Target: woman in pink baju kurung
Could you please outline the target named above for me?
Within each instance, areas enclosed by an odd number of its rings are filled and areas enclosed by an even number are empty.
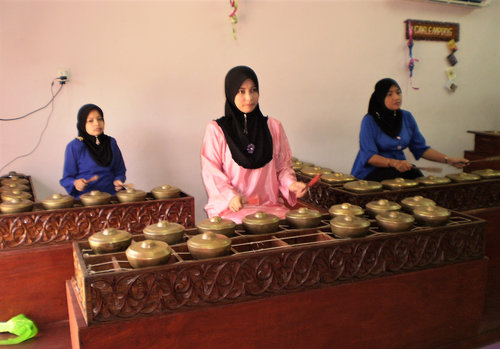
[[[295,206],[297,198],[306,194],[306,185],[302,182],[297,182],[291,163],[291,152],[285,132],[280,122],[272,118],[264,117],[260,111],[258,104],[259,91],[257,77],[249,67],[238,66],[230,70],[226,77],[226,99],[225,116],[209,123],[206,129],[201,152],[202,175],[208,198],[205,209],[209,217],[220,216],[240,223],[245,216],[260,211],[273,214],[283,219],[288,210],[283,201],[284,198],[290,206]]]

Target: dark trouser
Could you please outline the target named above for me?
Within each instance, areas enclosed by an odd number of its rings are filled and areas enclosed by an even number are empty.
[[[401,178],[410,179],[414,179],[418,177],[422,177],[423,175],[421,171],[417,169],[413,169],[405,172],[400,172],[394,168],[376,168],[364,178],[365,180],[376,181],[381,181],[387,179]]]

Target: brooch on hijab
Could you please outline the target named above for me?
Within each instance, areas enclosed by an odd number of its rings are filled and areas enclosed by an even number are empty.
[[[100,142],[97,136],[96,138],[96,145],[100,145]]]
[[[247,145],[246,150],[249,154],[253,154],[255,150],[255,145],[251,143]]]

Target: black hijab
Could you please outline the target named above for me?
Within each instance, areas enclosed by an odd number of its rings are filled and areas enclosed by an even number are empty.
[[[369,103],[368,112],[374,119],[377,124],[385,134],[395,139],[399,134],[401,130],[402,124],[401,109],[394,111],[388,109],[385,105],[385,99],[388,92],[391,87],[396,86],[399,90],[400,88],[398,84],[395,80],[389,78],[385,78],[376,83],[374,92],[372,94]]]
[[[112,153],[110,141],[110,137],[102,133],[96,137],[87,133],[86,128],[87,117],[92,110],[97,110],[104,119],[103,111],[97,105],[91,104],[86,104],[80,108],[78,114],[77,127],[80,140],[84,143],[92,158],[98,165],[105,167],[110,165],[112,158]]]
[[[256,169],[264,166],[273,158],[273,140],[267,124],[267,119],[261,112],[258,104],[252,112],[247,114],[247,133],[245,133],[244,114],[236,106],[234,101],[240,87],[245,80],[251,79],[259,92],[258,80],[254,71],[250,68],[246,66],[238,66],[231,69],[227,74],[225,80],[225,93],[226,97],[225,108],[225,115],[216,121],[223,131],[234,161],[239,165],[248,169]]]

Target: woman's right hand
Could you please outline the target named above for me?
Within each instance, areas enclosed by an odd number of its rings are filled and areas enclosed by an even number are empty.
[[[400,172],[405,172],[410,170],[414,167],[412,164],[405,160],[402,160],[390,159],[389,164],[389,166],[394,168]]]
[[[75,186],[76,190],[80,191],[80,192],[84,190],[88,184],[89,183],[96,181],[98,178],[97,174],[96,176],[95,174],[94,176],[87,180],[85,178],[81,178],[77,179],[73,182],[74,188]]]
[[[243,197],[240,195],[236,195],[231,199],[229,204],[229,208],[232,212],[236,212],[240,210],[243,206]]]
[[[83,178],[78,178],[80,179],[76,179],[73,184],[76,189],[76,190],[80,191],[80,192],[84,190],[87,185],[87,180]]]

